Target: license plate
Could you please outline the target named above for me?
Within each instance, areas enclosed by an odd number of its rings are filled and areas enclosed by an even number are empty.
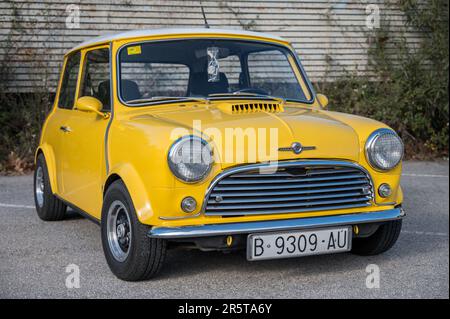
[[[343,227],[301,231],[295,231],[275,233],[267,233],[249,234],[247,241],[247,260],[257,260],[283,258],[343,252],[351,250],[351,239],[352,234],[350,225]]]

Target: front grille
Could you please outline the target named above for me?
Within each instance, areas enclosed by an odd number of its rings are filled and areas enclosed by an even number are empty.
[[[205,210],[206,215],[234,216],[264,214],[289,213],[305,212],[363,207],[370,206],[373,198],[373,191],[370,177],[362,169],[355,165],[346,163],[329,165],[324,164],[298,163],[289,162],[280,164],[275,172],[267,174],[262,174],[260,168],[255,166],[243,167],[225,174],[217,179],[212,185],[206,197]]]

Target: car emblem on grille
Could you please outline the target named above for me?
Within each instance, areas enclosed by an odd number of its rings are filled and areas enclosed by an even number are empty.
[[[291,151],[295,153],[296,154],[300,154],[302,151],[307,150],[314,150],[317,148],[314,146],[304,146],[299,142],[293,142],[290,147],[282,147],[277,150],[282,151]]]

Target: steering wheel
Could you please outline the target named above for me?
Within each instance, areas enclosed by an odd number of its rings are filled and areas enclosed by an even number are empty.
[[[269,92],[266,91],[262,89],[256,88],[245,88],[232,92],[235,93],[251,93],[261,95],[269,95]]]

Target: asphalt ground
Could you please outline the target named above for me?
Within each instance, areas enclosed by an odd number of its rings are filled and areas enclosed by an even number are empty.
[[[150,281],[131,283],[119,280],[110,271],[105,260],[101,246],[99,226],[72,212],[66,220],[59,222],[43,222],[37,216],[34,209],[31,176],[0,177],[0,298],[331,298],[449,298],[449,161],[436,162],[405,162],[402,182],[405,198],[404,207],[407,213],[399,240],[391,250],[379,256],[365,257],[356,256],[349,253],[255,262],[248,262],[243,253],[202,252],[195,250],[169,250],[164,268],[158,277]],[[73,271],[75,264],[79,270],[79,288],[66,288],[66,281]],[[366,285],[366,279],[374,269],[379,269],[379,288]]]

